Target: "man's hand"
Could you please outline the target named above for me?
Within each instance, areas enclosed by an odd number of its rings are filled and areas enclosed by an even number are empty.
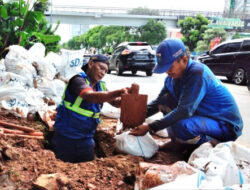
[[[146,124],[142,124],[144,125],[139,125],[139,126],[131,130],[129,134],[131,135],[138,136],[144,136],[150,129],[150,127]]]

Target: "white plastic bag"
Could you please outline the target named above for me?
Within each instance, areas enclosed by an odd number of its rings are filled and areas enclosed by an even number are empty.
[[[137,136],[129,135],[129,131],[125,132],[123,132],[123,133],[114,137],[116,140],[116,145],[117,149],[124,153],[131,154],[137,156],[141,156],[147,158],[151,158],[158,150],[158,146],[155,141],[149,133],[143,136]]]
[[[61,72],[60,75],[67,79],[69,79],[76,74],[83,71],[81,69],[83,62],[83,57],[85,50],[74,50],[76,51],[62,49],[61,52],[62,52],[61,56],[62,60],[62,64],[64,68]]]
[[[42,92],[38,90],[33,88],[29,88],[27,89],[20,86],[2,86],[0,89],[0,109],[5,112],[14,114],[16,116],[25,118],[26,116],[27,118],[28,113],[35,113],[38,109],[38,107],[45,104],[42,98],[44,96]]]
[[[62,61],[62,60],[61,56],[53,52],[48,52],[48,53],[45,58],[45,62],[46,62],[52,65],[55,69],[56,74],[61,72],[63,68]]]
[[[39,43],[35,43],[28,51],[29,56],[29,60],[30,58],[33,63],[33,61],[35,62],[39,61],[42,57],[43,59],[45,55],[45,51],[47,49],[45,47],[42,43],[38,42]]]
[[[37,63],[37,68],[39,76],[49,79],[49,80],[53,80],[55,76],[57,71],[56,70],[56,69],[52,63],[47,61],[45,58],[40,59]]]
[[[4,59],[1,59],[0,62],[0,73],[3,72],[7,71],[6,70],[5,66]]]
[[[2,72],[0,76],[0,88],[1,86],[5,86],[7,85],[8,87],[13,86],[19,86],[23,87],[24,86],[28,83],[26,78],[24,77],[11,72]]]
[[[192,153],[189,159],[188,163],[194,167],[203,171],[205,171],[205,179],[200,183],[202,184],[198,187],[202,189],[207,188],[211,189],[212,188],[222,188],[234,186],[240,186],[243,184],[250,184],[250,149],[243,146],[237,143],[233,142],[229,142],[225,143],[221,143],[217,145],[213,148],[209,143],[204,143]]]
[[[117,108],[112,106],[108,103],[104,103],[103,106],[102,111],[101,109],[101,114],[105,116],[110,118],[114,118],[116,119],[120,118],[120,108]]]
[[[33,87],[33,80],[37,75],[35,68],[32,65],[30,60],[29,59],[29,55],[27,50],[22,47],[17,45],[14,45],[9,47],[9,51],[5,58],[5,63],[6,71],[14,73],[22,76],[26,78],[27,80],[28,85],[31,87]]]
[[[156,120],[162,119],[163,116],[162,113],[160,113],[160,112],[150,117],[145,120],[145,123],[149,124]],[[167,129],[163,129],[158,131],[156,133],[154,133],[160,137],[166,138],[169,137]]]

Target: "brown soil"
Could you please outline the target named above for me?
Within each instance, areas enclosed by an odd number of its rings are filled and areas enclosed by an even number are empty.
[[[116,120],[114,119],[103,118],[101,123],[96,132],[95,140],[97,145],[96,152],[97,157],[94,161],[76,164],[63,162],[55,158],[55,156],[53,152],[47,148],[49,144],[47,140],[43,141],[34,139],[28,139],[17,137],[10,137],[0,136],[0,189],[35,189],[33,186],[34,181],[42,174],[62,173],[69,179],[69,183],[61,189],[65,189],[134,189],[135,175],[136,171],[138,170],[139,162],[143,161],[161,164],[171,164],[177,161],[185,159],[184,157],[175,153],[168,153],[159,151],[152,159],[144,159],[141,157],[122,154],[115,151],[115,141],[113,137],[115,133]],[[9,115],[5,116],[0,113],[0,120],[25,126],[34,128],[43,132],[44,132],[46,139],[52,135],[47,132],[47,127],[40,121],[22,119]]]

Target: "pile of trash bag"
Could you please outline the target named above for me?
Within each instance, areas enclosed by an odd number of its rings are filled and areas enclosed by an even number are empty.
[[[38,113],[43,115],[50,110],[55,110],[61,99],[65,86],[65,80],[67,80],[77,73],[81,71],[82,59],[84,52],[83,50],[76,51],[62,50],[60,55],[50,51],[46,56],[45,53],[45,46],[41,43],[36,43],[28,50],[21,46],[17,45],[13,45],[8,48],[9,50],[5,58],[5,59],[0,60],[0,112],[10,113],[16,116],[26,118],[30,114]]]

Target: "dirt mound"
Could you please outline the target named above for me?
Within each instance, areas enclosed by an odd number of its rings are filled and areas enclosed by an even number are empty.
[[[96,132],[95,138],[97,146],[96,151],[97,158],[93,161],[89,162],[75,164],[71,163],[63,162],[55,158],[54,153],[50,150],[45,148],[47,143],[46,141],[34,139],[27,139],[19,137],[10,137],[0,136],[0,189],[32,189],[34,181],[42,174],[47,174],[60,173],[65,175],[70,180],[63,189],[134,189],[135,174],[139,166],[139,162],[143,161],[161,164],[170,164],[183,159],[180,155],[166,153],[159,151],[152,159],[145,159],[135,156],[121,154],[115,151],[115,141],[113,137],[115,133],[116,125],[116,120],[104,118],[101,123]],[[11,116],[5,116],[1,115],[0,119],[12,123],[20,124],[29,127],[40,129],[40,131],[46,131],[46,128],[43,123],[36,121],[29,121]]]

